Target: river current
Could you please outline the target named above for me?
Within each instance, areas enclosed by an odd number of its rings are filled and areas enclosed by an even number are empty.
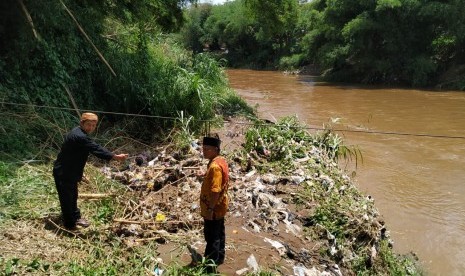
[[[413,252],[417,254],[428,275],[465,275],[465,92],[449,91],[437,91],[346,85],[337,85],[320,82],[313,76],[286,75],[276,71],[226,70],[231,85],[250,105],[257,105],[261,117],[271,120],[290,115],[297,115],[302,122],[311,127],[317,128],[329,123],[336,129],[363,131],[361,132],[337,131],[343,137],[346,145],[357,147],[362,153],[363,159],[356,168],[353,161],[346,166],[348,172],[356,171],[354,180],[361,191],[374,197],[376,206],[384,219],[394,241],[394,249],[399,253]],[[376,134],[367,132],[381,132]]]

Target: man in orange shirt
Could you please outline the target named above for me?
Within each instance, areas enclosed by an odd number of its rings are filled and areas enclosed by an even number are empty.
[[[201,215],[204,219],[204,234],[206,245],[204,257],[215,262],[215,265],[223,264],[225,256],[225,233],[224,218],[227,212],[229,201],[227,193],[229,180],[229,170],[228,165],[224,158],[220,154],[220,148],[221,140],[213,137],[204,137],[203,142],[203,153],[204,157],[210,160],[203,182],[201,189],[200,199]]]

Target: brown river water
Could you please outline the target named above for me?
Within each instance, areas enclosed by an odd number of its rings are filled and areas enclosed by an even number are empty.
[[[251,105],[257,104],[260,117],[272,120],[296,114],[303,123],[310,127],[321,127],[332,119],[339,118],[338,124],[333,124],[334,128],[343,129],[397,133],[428,134],[438,136],[451,136],[457,138],[438,138],[422,136],[375,134],[342,131],[337,133],[344,137],[345,144],[356,146],[362,151],[363,161],[356,169],[352,161],[346,168],[348,172],[357,171],[354,179],[361,191],[374,197],[375,203],[391,234],[396,252],[401,253],[413,252],[417,254],[427,275],[465,275],[465,92],[448,91],[443,92],[420,90],[331,84],[318,82],[316,77],[308,76],[283,75],[280,71],[226,70],[231,86]]]

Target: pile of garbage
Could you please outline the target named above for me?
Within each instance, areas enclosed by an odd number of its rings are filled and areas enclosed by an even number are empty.
[[[290,127],[277,131],[268,131],[273,135],[287,134],[286,138],[268,137],[261,126],[249,130],[246,135],[245,147],[225,154],[230,166],[230,188],[228,192],[230,199],[229,218],[242,222],[242,230],[253,233],[269,233],[271,237],[292,237],[298,244],[275,238],[265,238],[294,271],[294,275],[336,275],[351,274],[351,261],[363,257],[367,263],[375,263],[380,240],[389,238],[371,198],[361,195],[344,172],[339,169],[333,153],[314,143],[318,140],[299,130],[298,135]],[[123,170],[106,167],[102,170],[107,177],[120,181],[131,191],[131,197],[124,199],[122,210],[114,220],[113,231],[120,236],[131,246],[151,240],[164,244],[168,240],[188,244],[201,240],[200,230],[203,224],[200,214],[199,197],[203,174],[209,161],[202,158],[200,147],[193,141],[189,154],[182,156],[162,148],[140,154]],[[247,261],[249,267],[237,270],[236,275],[260,270],[251,254]]]

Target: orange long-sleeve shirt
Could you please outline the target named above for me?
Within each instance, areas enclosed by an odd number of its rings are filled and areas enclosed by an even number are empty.
[[[200,200],[201,216],[205,218],[208,217],[209,212],[208,208],[213,205],[212,198],[213,193],[219,193],[218,199],[213,208],[214,214],[214,219],[218,219],[223,218],[226,214],[228,209],[229,199],[227,193],[228,186],[229,182],[229,170],[228,165],[224,158],[220,156],[216,156],[209,164],[201,189]]]

